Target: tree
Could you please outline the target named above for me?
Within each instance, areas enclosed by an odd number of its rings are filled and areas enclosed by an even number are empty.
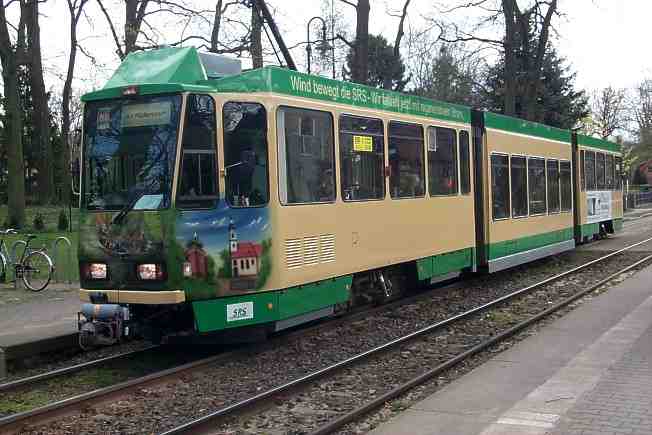
[[[436,57],[414,59],[420,64],[418,68],[419,74],[413,92],[418,95],[442,101],[473,106],[479,105],[475,82],[477,73],[472,64],[461,52],[456,52],[454,46],[448,44],[440,46]]]
[[[77,26],[84,8],[89,0],[67,0],[68,9],[70,18],[69,32],[70,48],[66,77],[62,93],[61,108],[61,125],[62,151],[59,155],[60,165],[63,169],[63,179],[62,184],[64,187],[62,192],[64,196],[62,199],[66,202],[69,202],[70,185],[71,187],[69,173],[71,152],[70,139],[71,111],[72,81],[73,80],[78,46],[77,33]]]
[[[370,35],[368,39],[368,44],[369,48],[367,66],[367,78],[363,81],[370,86],[401,91],[405,86],[408,81],[403,79],[405,71],[405,67],[401,58],[395,56],[395,50],[387,41],[384,37],[375,35]],[[347,65],[350,72],[355,68],[356,58],[355,50],[351,49],[347,58]],[[351,80],[354,81],[352,75]]]
[[[26,29],[27,33],[29,64],[29,73],[34,112],[33,116],[34,128],[34,134],[33,143],[39,151],[38,178],[38,194],[40,204],[51,203],[54,198],[54,174],[52,162],[54,158],[50,136],[50,115],[48,101],[49,97],[46,93],[43,72],[41,51],[38,0],[28,0],[27,5]]]
[[[8,211],[9,224],[13,226],[23,226],[25,219],[25,197],[23,147],[22,136],[23,125],[18,88],[19,74],[21,68],[29,62],[26,50],[26,22],[29,11],[26,1],[21,0],[19,23],[16,27],[9,23],[6,16],[6,7],[4,2],[0,2],[0,60],[2,64],[2,71],[4,91],[4,124],[7,165]],[[17,28],[15,40],[11,37],[10,28]]]
[[[348,0],[339,0],[342,2],[355,8],[356,12],[356,34],[355,41],[352,43],[341,37],[349,46],[351,50],[351,61],[346,60],[350,67],[351,81],[362,84],[366,84],[369,77],[368,69],[369,51],[369,34],[368,30],[370,7],[369,0],[358,0],[356,4]]]
[[[537,104],[531,115],[532,120],[565,129],[572,129],[588,114],[587,99],[583,91],[577,91],[574,87],[575,74],[571,72],[564,59],[558,57],[554,49],[550,49],[544,58],[538,91],[535,97]],[[492,112],[504,113],[506,101],[504,94],[506,90],[505,65],[504,59],[500,59],[496,64],[489,68],[485,82],[484,107]],[[515,100],[515,107],[516,113],[522,113],[528,97],[524,94],[518,94]],[[517,66],[517,74],[523,74],[520,62]]]
[[[645,79],[635,87],[633,99],[630,104],[631,108],[632,116],[636,124],[635,128],[638,139],[640,145],[645,147],[652,148],[652,79]]]
[[[606,139],[613,135],[617,130],[624,129],[627,123],[626,114],[626,91],[623,89],[615,89],[609,85],[609,87],[594,91],[591,96],[590,103],[591,113],[589,117],[589,121],[585,124],[584,132],[589,135],[596,135],[604,139]]]
[[[451,43],[467,42],[471,41],[496,47],[501,49],[503,68],[503,86],[502,97],[504,101],[501,105],[505,114],[533,120],[537,118],[538,104],[537,97],[540,92],[541,82],[540,78],[549,46],[549,37],[553,18],[557,13],[557,0],[534,0],[528,8],[520,8],[516,0],[480,0],[459,5],[442,12],[449,13],[469,8],[475,8],[488,14],[488,16],[481,17],[471,31],[462,30],[456,23],[448,24],[436,19],[433,24],[441,30],[440,40]],[[481,28],[485,25],[492,25],[500,20],[503,20],[505,32],[502,39],[495,39],[481,36]],[[520,100],[520,111],[517,107],[517,100]],[[452,36],[447,35],[452,32]]]

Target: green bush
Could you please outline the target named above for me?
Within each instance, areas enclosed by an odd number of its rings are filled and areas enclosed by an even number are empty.
[[[45,228],[45,224],[43,215],[40,213],[36,213],[33,222],[33,228],[38,231],[43,231]]]
[[[59,214],[58,220],[58,224],[57,226],[58,230],[63,231],[67,231],[69,228],[69,224],[68,217],[65,211],[65,210],[62,209]]]

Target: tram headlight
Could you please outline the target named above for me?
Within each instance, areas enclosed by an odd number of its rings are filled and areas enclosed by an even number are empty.
[[[90,263],[88,265],[87,274],[88,278],[96,280],[102,280],[107,279],[107,264],[103,263]]]
[[[159,280],[163,279],[163,269],[161,265],[152,263],[150,264],[142,264],[138,265],[138,276],[140,280]]]

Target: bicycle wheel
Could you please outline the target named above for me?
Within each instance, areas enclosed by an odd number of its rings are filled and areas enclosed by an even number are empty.
[[[52,261],[48,255],[43,252],[36,251],[29,254],[25,259],[23,263],[23,281],[27,288],[35,292],[43,290],[49,283],[52,277],[54,267]]]
[[[0,283],[5,283],[6,281],[7,261],[4,255],[0,251]]]

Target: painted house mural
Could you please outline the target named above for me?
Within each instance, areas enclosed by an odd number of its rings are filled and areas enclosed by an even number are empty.
[[[271,234],[269,222],[269,211],[265,208],[230,208],[221,201],[216,210],[202,211],[185,211],[178,216],[176,224],[177,232],[177,244],[184,248],[179,251],[179,263],[183,263],[183,286],[188,292],[192,300],[247,293],[263,289],[271,271]]]

